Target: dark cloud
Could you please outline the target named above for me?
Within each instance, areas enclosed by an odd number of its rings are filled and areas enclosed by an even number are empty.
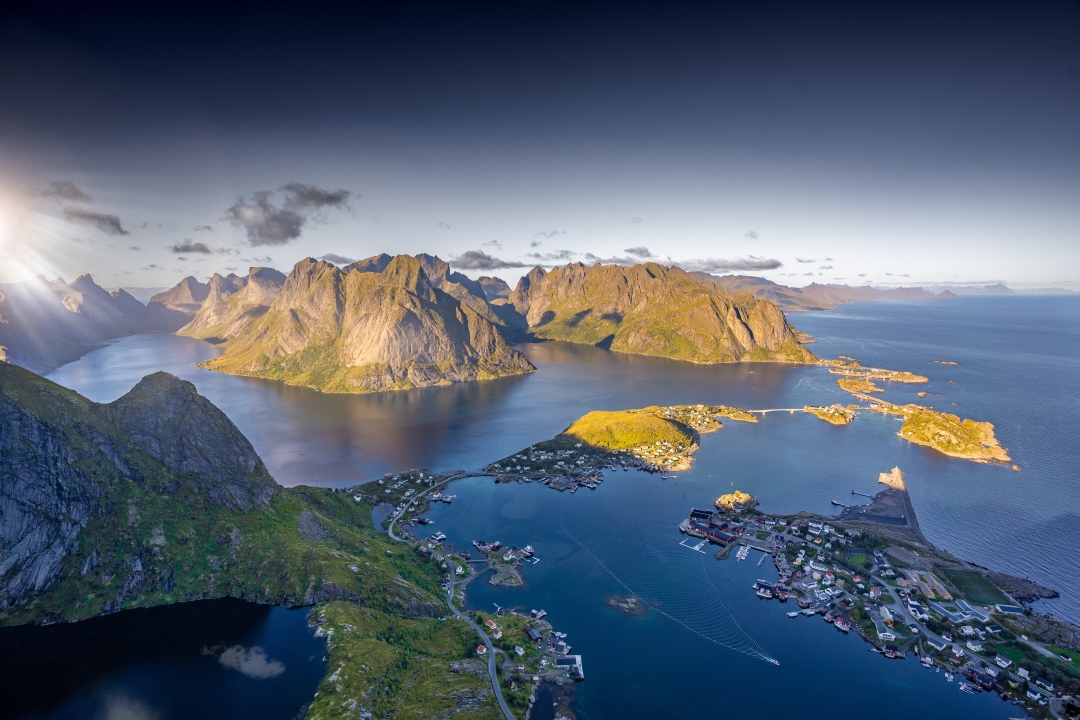
[[[810,259],[796,258],[797,262],[807,264],[812,263],[817,261],[814,259]]]
[[[744,234],[744,238],[752,240],[756,240],[760,238],[760,234],[756,231],[751,229]]]
[[[207,232],[212,231],[212,227],[208,225],[200,225],[193,228],[193,232]]]
[[[448,224],[441,221],[437,223],[439,227],[441,227],[448,230],[452,227]]]
[[[141,249],[141,247],[133,245],[128,247],[129,250],[140,251]]]
[[[549,253],[530,253],[527,255],[543,263],[571,261],[577,253],[567,250],[557,250]]]
[[[92,197],[82,190],[72,182],[64,181],[52,181],[44,188],[33,193],[40,197],[47,198],[59,201],[74,202],[92,202]]]
[[[185,239],[180,243],[173,244],[167,248],[172,252],[178,254],[190,253],[209,254],[213,251],[207,245],[201,242],[193,242],[189,239]]]
[[[819,266],[818,270],[831,269],[829,270],[834,269],[833,266],[829,265],[822,265],[824,266]]]
[[[751,255],[744,258],[714,258],[694,259],[679,263],[679,266],[688,271],[718,272],[729,271],[755,271],[776,269],[782,266],[782,262],[776,259],[771,259]]]
[[[585,253],[585,259],[596,263],[612,265],[631,266],[639,263],[641,261],[637,258],[627,256],[623,257],[614,256],[605,258],[600,257],[591,253]]]
[[[77,208],[64,208],[64,216],[69,221],[92,226],[110,235],[128,235],[131,233],[124,229],[118,216],[110,214],[103,214]]]
[[[625,248],[624,252],[637,257],[644,258],[648,258],[653,257],[653,255],[646,246],[638,246],[638,247]]]
[[[327,253],[317,259],[324,261],[340,265],[347,265],[355,261],[350,258],[332,253]]]
[[[635,217],[630,220],[631,224],[641,224],[645,221],[640,217]]]
[[[236,226],[245,228],[249,242],[254,246],[271,245],[281,245],[299,238],[305,224],[312,219],[321,220],[326,209],[348,209],[352,193],[345,190],[327,190],[314,185],[305,185],[293,182],[283,186],[280,190],[284,200],[279,207],[272,202],[273,191],[259,191],[254,193],[250,202],[241,197],[239,201],[225,211],[225,218]]]
[[[186,257],[181,256],[176,258],[176,261],[186,261],[189,259]]]
[[[507,261],[489,255],[481,250],[470,250],[450,260],[449,264],[455,268],[470,270],[490,270],[527,267],[527,264],[515,261]]]
[[[213,251],[215,254],[224,255],[238,255],[240,251],[232,248],[228,248],[222,247],[223,248],[218,248]]]
[[[531,247],[538,247],[542,246],[542,242],[538,241],[534,241],[532,242],[531,243]]]
[[[549,239],[557,235],[562,234],[566,234],[566,231],[553,230],[545,232],[543,231],[535,233],[534,237],[542,236]]]
[[[484,246],[489,247],[494,247],[501,250],[503,245],[497,240],[493,240],[488,242],[483,243]]]

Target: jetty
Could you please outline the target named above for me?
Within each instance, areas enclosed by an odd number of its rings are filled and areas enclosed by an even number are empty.
[[[868,498],[873,499],[874,496],[856,491],[852,490],[851,493],[853,495],[857,495]]]
[[[833,505],[845,508],[849,507],[848,505],[840,502],[836,500],[830,500]]]

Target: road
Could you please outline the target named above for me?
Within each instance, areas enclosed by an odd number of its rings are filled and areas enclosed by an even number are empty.
[[[454,606],[453,601],[455,587],[456,563],[448,556],[447,561],[450,579],[448,585],[446,600],[448,606],[455,617],[463,620],[478,633],[488,650],[488,669],[493,691],[506,720],[516,720],[503,697],[498,679],[496,662],[497,658],[497,651],[486,632],[470,618],[462,613]],[[412,505],[411,501],[389,518],[388,535],[394,540],[400,542],[406,541],[394,533],[394,524]],[[438,488],[445,485],[453,480],[465,477],[465,472],[448,477],[410,500],[418,500],[426,496]]]

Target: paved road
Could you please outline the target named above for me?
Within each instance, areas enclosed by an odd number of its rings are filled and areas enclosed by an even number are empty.
[[[496,663],[496,649],[485,631],[469,617],[460,612],[453,604],[454,593],[455,589],[456,563],[448,557],[449,574],[450,578],[447,591],[446,602],[455,617],[463,620],[479,634],[488,650],[488,669],[493,691],[506,720],[516,720],[503,697],[498,679]],[[387,534],[393,539],[400,542],[405,540],[394,533],[394,523],[412,506],[411,502],[391,516]],[[438,488],[454,480],[466,476],[464,473],[448,477],[412,499],[421,499]]]

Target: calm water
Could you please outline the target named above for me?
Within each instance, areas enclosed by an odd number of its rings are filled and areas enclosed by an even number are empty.
[[[839,429],[804,414],[773,414],[756,426],[730,422],[717,434],[707,436],[693,469],[672,482],[636,473],[617,473],[596,492],[556,493],[534,484],[499,486],[473,479],[457,483],[458,502],[432,510],[438,526],[460,547],[480,537],[536,546],[543,560],[525,570],[526,588],[502,591],[477,583],[468,596],[473,606],[544,606],[585,659],[587,680],[579,689],[577,707],[582,718],[689,715],[712,710],[825,717],[872,707],[879,717],[1009,717],[1009,706],[985,695],[969,697],[912,661],[890,662],[867,652],[867,646],[816,619],[787,619],[778,604],[758,602],[749,587],[769,566],[716,560],[678,546],[677,524],[690,505],[704,506],[732,485],[760,497],[764,511],[832,513],[831,499],[851,499],[851,489],[874,494],[877,474],[897,464],[904,470],[923,531],[935,542],[974,562],[1032,577],[1064,593],[1045,608],[1080,620],[1080,565],[1066,551],[1080,533],[1080,502],[1077,441],[1080,421],[1080,298],[974,298],[944,302],[861,303],[836,312],[794,315],[794,323],[820,340],[812,349],[823,356],[853,355],[869,363],[928,374],[931,386],[891,386],[885,397],[901,402],[926,388],[938,408],[993,422],[1022,472],[946,458],[896,438],[897,420],[874,414]],[[168,336],[139,336],[122,340],[56,371],[49,377],[98,401],[115,400],[145,374],[162,368],[190,380],[237,423],[281,482],[344,485],[409,467],[475,468],[556,433],[586,411],[658,404],[721,403],[748,408],[797,407],[848,400],[823,369],[776,366],[698,366],[555,343],[522,346],[539,371],[526,377],[398,393],[341,397],[202,371],[192,364],[218,351],[204,342]],[[604,598],[627,588],[657,602],[664,611],[631,618],[603,605]],[[956,367],[932,364],[935,359],[960,362]]]
[[[307,624],[307,609],[289,610],[226,599],[133,611],[69,625],[0,629],[0,672],[5,690],[0,709],[2,717],[34,719],[173,720],[206,719],[292,720],[310,701],[326,669],[324,640],[316,639]]]

